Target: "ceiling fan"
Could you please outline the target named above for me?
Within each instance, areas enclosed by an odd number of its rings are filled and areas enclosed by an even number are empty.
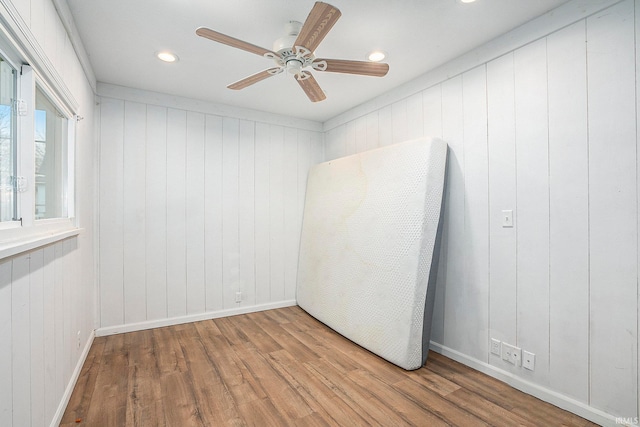
[[[259,72],[227,86],[229,89],[240,90],[265,79],[281,73],[285,70],[293,75],[310,100],[316,102],[324,100],[326,96],[311,73],[309,68],[322,72],[344,73],[382,77],[386,75],[389,68],[388,64],[374,62],[316,58],[314,54],[315,50],[342,14],[336,7],[322,2],[316,2],[304,23],[293,21],[289,22],[285,27],[287,35],[277,40],[274,44],[273,50],[263,48],[204,27],[200,27],[196,30],[196,34],[202,37],[275,60],[276,66]]]

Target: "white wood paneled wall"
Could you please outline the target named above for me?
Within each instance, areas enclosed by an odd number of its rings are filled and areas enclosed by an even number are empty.
[[[91,300],[93,289],[82,285],[77,265],[82,261],[77,238],[70,239],[0,262],[0,339],[3,344],[0,349],[0,426],[48,425],[54,418],[74,370],[92,329],[93,308],[86,302]],[[76,331],[81,331],[81,347],[77,346]]]
[[[6,15],[2,18],[11,25],[18,25],[35,41],[79,105],[78,114],[85,118],[76,127],[76,221],[83,230],[80,235],[0,261],[0,426],[11,427],[57,425],[73,385],[74,377],[80,369],[84,352],[88,349],[95,325],[94,207],[96,156],[95,149],[93,75],[87,77],[51,0],[6,0],[3,4],[14,7],[19,13],[18,24]],[[77,332],[80,331],[80,346],[77,345]]]
[[[168,319],[294,300],[295,296],[298,246],[307,173],[310,166],[322,160],[322,133],[314,131],[103,96],[99,106],[100,170],[100,241],[99,250],[100,324],[102,328]],[[236,304],[236,292],[242,292],[242,301]]]
[[[490,364],[500,370],[609,414],[630,417],[638,416],[638,169],[636,137],[636,60],[634,0],[627,0],[495,59],[408,97],[327,130],[325,140],[325,160],[420,136],[438,136],[448,142],[450,151],[443,240],[432,341],[468,359]],[[489,341],[492,337],[537,354],[535,372],[515,367],[490,354]],[[513,209],[515,228],[502,228],[501,210]]]

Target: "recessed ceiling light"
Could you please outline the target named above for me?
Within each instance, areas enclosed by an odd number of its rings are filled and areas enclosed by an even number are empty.
[[[476,0],[459,0],[463,3],[471,3],[475,1]]]
[[[367,56],[368,61],[377,62],[382,61],[386,56],[385,52],[377,50],[370,52]]]
[[[174,54],[170,52],[165,51],[161,51],[156,53],[157,58],[165,62],[171,63],[176,62],[180,59]]]

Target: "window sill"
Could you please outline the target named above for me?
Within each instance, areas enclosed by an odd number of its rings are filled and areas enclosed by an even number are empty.
[[[25,252],[60,241],[80,234],[82,230],[81,228],[71,227],[65,227],[47,231],[18,238],[4,241],[0,241],[0,260]]]

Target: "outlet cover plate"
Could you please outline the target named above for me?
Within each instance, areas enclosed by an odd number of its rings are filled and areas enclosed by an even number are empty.
[[[491,338],[490,346],[491,352],[491,354],[498,355],[496,356],[501,356],[501,341],[497,340],[498,339]]]
[[[533,371],[535,370],[535,354],[532,353],[527,351],[523,351],[522,354],[523,354],[522,359],[522,364],[523,368]]]
[[[520,366],[521,358],[521,349],[506,343],[502,342],[501,355],[502,359],[516,366]]]

